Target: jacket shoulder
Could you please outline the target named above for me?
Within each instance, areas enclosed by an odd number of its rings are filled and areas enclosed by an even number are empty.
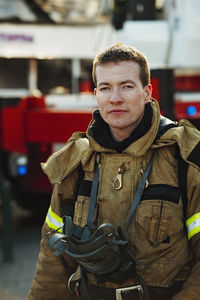
[[[53,184],[60,182],[68,175],[77,168],[81,161],[87,155],[92,152],[91,147],[90,149],[89,141],[85,134],[80,132],[75,132],[67,142],[65,146],[58,151],[54,153],[48,158],[46,162],[40,164],[44,172],[48,177],[50,182]]]
[[[187,120],[181,119],[183,120],[178,121],[176,126],[174,126],[163,135],[163,139],[168,141],[172,141],[176,142],[179,148],[180,154],[183,159],[188,163],[195,166],[200,168],[200,131],[195,127]]]
[[[174,128],[178,126],[178,123],[171,120],[161,115],[160,117],[160,121],[158,131],[156,137],[156,139],[158,139],[169,130],[169,129]]]

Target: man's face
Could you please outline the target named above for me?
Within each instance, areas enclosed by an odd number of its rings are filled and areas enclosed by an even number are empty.
[[[96,68],[96,73],[97,87],[95,90],[95,96],[100,113],[105,122],[109,125],[111,133],[114,139],[121,141],[128,137],[140,122],[144,114],[145,104],[150,101],[151,93],[152,89],[150,84],[145,87],[143,87],[140,79],[139,66],[135,61],[122,61],[120,62],[111,62],[99,65]]]

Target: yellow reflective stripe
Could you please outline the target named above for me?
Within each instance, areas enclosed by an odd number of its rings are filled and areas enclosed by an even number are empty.
[[[200,232],[200,213],[196,213],[196,214],[192,216],[187,220],[186,219],[186,224],[188,232],[188,239],[190,239],[196,234]]]
[[[57,215],[52,211],[51,207],[50,205],[46,218],[46,220],[45,220],[48,225],[51,229],[57,230],[58,232],[62,232],[63,222],[62,218]]]

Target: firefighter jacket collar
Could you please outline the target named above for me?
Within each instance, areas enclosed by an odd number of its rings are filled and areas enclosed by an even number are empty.
[[[123,152],[131,155],[135,157],[139,157],[144,156],[144,155],[151,147],[156,137],[159,126],[160,120],[160,112],[159,107],[156,101],[152,99],[152,106],[153,110],[152,125],[148,131],[140,138],[138,139],[127,147]],[[111,149],[103,147],[95,141],[95,139],[91,136],[90,132],[90,128],[87,132],[87,135],[90,141],[90,144],[93,150],[97,152],[105,152],[116,153],[116,150]]]
[[[98,109],[93,114],[93,121],[90,127],[89,128],[89,132],[90,136],[94,137],[95,141],[102,146],[106,148],[113,149],[120,153],[121,153],[131,144],[137,140],[145,135],[149,130],[152,124],[152,119],[153,113],[152,104],[153,103],[149,102],[145,105],[145,110],[144,115],[142,119],[138,125],[132,132],[128,138],[127,138],[122,141],[118,141],[114,140],[112,136],[108,125],[102,118]]]

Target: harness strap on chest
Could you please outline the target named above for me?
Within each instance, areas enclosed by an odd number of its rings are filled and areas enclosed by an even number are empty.
[[[96,227],[93,222],[94,222],[95,207],[98,190],[99,169],[97,165],[95,167],[95,171],[92,185],[91,194],[88,213],[87,224],[85,227],[80,240],[84,240],[88,239],[91,234],[91,230],[96,229]],[[143,174],[136,190],[136,191],[130,210],[127,221],[126,226],[125,232],[127,232],[132,220],[138,205],[141,199],[142,193],[144,189],[146,181],[150,171],[153,161],[153,154],[148,164],[146,169]]]
[[[99,168],[95,163],[95,170],[92,185],[91,191],[91,195],[89,207],[88,213],[87,224],[84,229],[81,238],[81,240],[85,240],[88,239],[91,234],[91,231],[96,229],[96,227],[94,224],[94,218],[96,201],[98,190]]]
[[[127,231],[130,225],[136,210],[139,203],[141,199],[142,194],[145,186],[146,181],[150,171],[153,161],[153,154],[148,164],[146,169],[143,174],[138,186],[136,190],[135,196],[133,201],[131,207],[128,217],[128,219],[126,225],[125,233],[127,233]]]

